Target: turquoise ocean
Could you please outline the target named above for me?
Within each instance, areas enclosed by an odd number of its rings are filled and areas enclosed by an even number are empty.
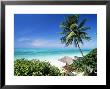
[[[44,60],[57,60],[65,56],[68,56],[74,58],[74,56],[78,56],[81,57],[81,54],[79,50],[78,49],[68,48],[15,48],[14,51],[14,60],[23,58],[31,60],[33,59]],[[82,50],[84,54],[85,55],[90,52],[90,49],[82,49]]]

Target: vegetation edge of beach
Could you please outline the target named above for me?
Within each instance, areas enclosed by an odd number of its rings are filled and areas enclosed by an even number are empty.
[[[22,59],[18,59],[14,61],[14,75],[17,76],[69,76],[69,74],[66,74],[64,71],[63,74],[59,68],[52,65],[48,62],[36,60],[34,59],[35,60]],[[97,49],[95,48],[86,55],[85,58],[75,60],[71,65],[67,65],[71,68],[71,71],[74,72],[74,71],[78,73],[79,72],[84,72],[85,77],[86,76],[89,76],[92,72],[97,70]],[[93,76],[92,74],[91,76]]]

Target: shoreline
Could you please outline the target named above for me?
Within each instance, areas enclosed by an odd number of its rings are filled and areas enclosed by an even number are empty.
[[[20,50],[15,50],[14,53],[14,59],[18,59],[25,58],[30,60],[33,59],[38,59],[42,61],[43,60],[47,60],[48,61],[53,60],[57,60],[65,56],[67,56],[73,58],[74,58],[74,56],[82,57],[82,56],[79,50],[69,49],[70,50],[64,49],[63,50],[57,49],[40,49],[42,50],[38,49],[40,50],[34,49],[24,49],[26,50],[22,49],[18,49]],[[90,48],[89,50],[84,50],[83,53],[85,55],[89,53],[90,52]]]
[[[62,74],[64,72],[64,68],[63,67],[67,64],[65,63],[64,63],[58,60],[43,60],[35,59],[37,62],[37,60],[45,62],[49,62],[51,65],[57,67],[60,71]],[[79,73],[73,72],[72,73],[76,75],[74,76],[83,76],[83,72]],[[22,58],[21,57],[21,59],[22,59]],[[18,58],[18,60],[19,60],[19,59]]]
[[[48,62],[53,66],[57,67],[61,70],[63,69],[61,68],[67,64],[62,62],[61,62],[58,60],[46,60],[34,59],[34,60],[38,61],[37,60],[41,61]],[[25,58],[18,58],[19,61],[19,59],[23,59]],[[26,59],[25,57],[26,60],[30,60],[31,59]],[[31,60],[33,60],[32,58]],[[16,60],[16,59],[15,58],[15,60]]]
[[[33,60],[37,60],[41,61],[48,62],[53,66],[58,67],[61,71],[63,68],[63,67],[67,64],[60,61],[58,60],[60,59],[66,56],[67,56],[73,59],[74,60],[76,58],[73,58],[77,55],[71,55],[73,56],[67,55],[60,55],[62,56],[59,56],[55,57],[53,55],[51,59],[51,57],[49,58],[43,58],[45,59],[41,58],[33,58],[29,57],[31,58],[24,57],[26,58],[21,57],[23,58],[14,58],[14,60],[20,59]],[[76,57],[81,57],[81,55],[79,55]],[[46,61],[46,59],[47,59],[47,60]]]

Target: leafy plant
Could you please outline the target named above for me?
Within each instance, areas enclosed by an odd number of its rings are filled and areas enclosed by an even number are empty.
[[[96,48],[91,51],[85,56],[81,59],[76,60],[70,65],[69,66],[71,67],[72,71],[79,72],[84,72],[85,75],[97,75],[93,72],[96,71],[97,71],[97,49]]]
[[[37,60],[30,60],[22,59],[18,59],[14,61],[14,75],[17,76],[57,76],[61,75],[60,71],[57,67],[53,66],[48,62],[41,61]]]

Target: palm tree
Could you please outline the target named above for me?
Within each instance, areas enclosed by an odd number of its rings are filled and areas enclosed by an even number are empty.
[[[80,47],[80,44],[83,44],[84,40],[85,40],[89,41],[90,39],[90,38],[87,33],[86,30],[90,29],[90,27],[85,26],[85,23],[87,20],[85,17],[80,23],[79,20],[80,15],[71,15],[67,17],[66,17],[64,21],[65,22],[62,22],[60,26],[62,29],[61,35],[62,33],[61,42],[63,43],[67,46],[72,45],[74,42],[75,47],[78,47],[83,57],[84,57],[83,53]]]

